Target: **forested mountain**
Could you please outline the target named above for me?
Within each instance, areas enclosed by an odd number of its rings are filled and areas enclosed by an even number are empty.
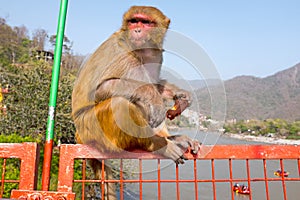
[[[300,63],[290,68],[282,71],[270,76],[263,78],[259,78],[251,76],[239,76],[224,82],[227,105],[226,119],[235,119],[239,120],[244,119],[256,119],[279,118],[290,120],[300,120]],[[201,89],[197,90],[197,100],[200,107],[200,112],[210,116],[210,96],[206,87]],[[217,86],[209,86],[213,88]]]
[[[56,40],[56,35],[49,35],[47,31],[43,29],[36,29],[30,34],[26,26],[17,26],[13,27],[8,24],[5,19],[0,17],[0,65],[16,65],[23,64],[27,63],[33,59],[42,59],[47,54],[53,55],[53,52]],[[72,43],[67,36],[64,36],[63,46],[62,63],[63,67],[69,69],[77,69],[85,57],[78,55],[74,55],[72,48]],[[51,46],[46,49],[44,48],[47,46]]]
[[[30,136],[38,140],[44,137],[46,130],[48,107],[49,90],[51,79],[51,71],[53,59],[53,49],[45,49],[46,43],[55,43],[55,35],[49,36],[45,30],[41,29],[37,29],[30,35],[25,26],[17,27],[13,27],[6,23],[6,20],[0,17],[0,105],[0,135],[10,135],[13,133],[23,136]],[[76,73],[82,61],[81,56],[72,54],[72,43],[65,35],[60,75],[60,82],[58,92],[59,97],[57,102],[56,125],[55,130],[57,138],[62,137],[73,138],[74,130],[70,114],[71,110],[71,92]]]

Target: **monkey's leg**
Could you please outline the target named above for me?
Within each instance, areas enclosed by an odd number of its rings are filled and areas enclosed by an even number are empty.
[[[164,147],[167,143],[165,136],[170,136],[165,128],[157,136],[158,131],[156,131],[152,128],[149,125],[145,115],[138,106],[130,102],[126,99],[121,97],[115,97],[99,103],[95,107],[95,113],[97,117],[99,125],[102,131],[104,136],[109,142],[109,144],[106,143],[107,149],[111,149],[114,151],[119,151],[137,149],[142,149],[150,151]]]
[[[113,173],[111,168],[108,162],[106,161],[105,160],[104,167],[104,177],[102,177],[102,164],[101,160],[93,159],[88,161],[89,166],[92,168],[96,180],[100,180],[104,178],[106,180],[113,180]],[[114,183],[108,183],[106,182],[104,186],[104,190],[105,200],[116,200],[116,187]],[[82,144],[82,142],[78,133],[79,132],[76,132],[75,136],[78,144]],[[101,184],[100,187],[101,188],[102,188]]]
[[[96,147],[99,151],[104,152],[105,150],[103,143],[107,142],[104,137],[103,134],[99,129],[92,134],[89,132],[92,123],[88,123],[88,122],[92,122],[95,117],[88,112],[88,114],[87,112],[83,118],[82,119],[84,120],[79,120],[75,121],[77,125],[78,130],[75,135],[77,143],[80,144],[88,144],[92,146],[92,147]],[[102,171],[102,161],[97,159],[90,159],[92,160],[88,160],[88,164],[92,169],[94,173],[95,179],[100,180],[104,178],[106,180],[113,180],[113,174],[109,161],[105,161],[104,172],[104,176],[103,178]],[[117,199],[116,194],[116,184],[114,183],[110,183],[106,182],[104,186],[104,196],[104,200],[115,200]],[[100,183],[100,189],[102,189],[102,185]],[[81,121],[83,123],[78,123]]]
[[[193,148],[193,141],[187,137],[175,137],[171,137],[166,128],[166,127],[159,128],[154,129],[149,126],[144,113],[140,109],[138,106],[121,97],[115,97],[102,102],[96,105],[95,110],[99,124],[105,136],[109,142],[109,144],[106,143],[107,149],[112,148],[116,151],[140,149],[160,154],[166,157],[170,158],[179,163],[183,163],[183,155],[189,147]]]
[[[89,110],[85,110],[74,120],[78,134],[78,138],[82,143],[90,145],[102,152],[118,152],[126,150],[141,149],[151,152],[157,153],[173,160],[177,163],[183,163],[184,158],[183,155],[192,142],[192,140],[187,137],[180,137],[172,138],[165,127],[161,129],[158,128],[154,129],[149,126],[145,115],[138,106],[121,97],[115,97],[101,102],[97,104]],[[108,183],[107,190],[107,196],[113,200],[115,197],[114,183]],[[108,176],[111,176],[111,169],[107,167],[105,169]],[[99,174],[99,169],[95,168],[95,172]]]
[[[92,168],[95,176],[95,179],[100,180],[103,178],[106,180],[113,180],[113,173],[111,168],[107,162],[105,162],[104,171],[104,177],[102,177],[102,162],[98,160],[94,159],[90,160],[89,159],[89,164]],[[108,183],[106,182],[104,186],[104,199],[107,200],[115,200],[117,199],[116,194],[116,187],[114,183]],[[102,188],[101,186],[100,184],[100,188]]]

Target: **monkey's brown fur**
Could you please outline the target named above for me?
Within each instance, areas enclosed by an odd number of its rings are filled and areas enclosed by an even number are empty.
[[[162,47],[164,36],[168,28],[170,21],[163,13],[154,7],[140,6],[133,6],[124,14],[122,26],[120,30],[116,32],[101,45],[93,54],[84,65],[80,71],[74,86],[72,97],[72,114],[77,131],[76,136],[79,143],[89,144],[103,152],[117,152],[125,150],[141,149],[147,151],[155,152],[172,159],[178,163],[183,163],[184,158],[183,154],[189,146],[194,152],[198,152],[198,143],[185,136],[170,136],[164,124],[166,116],[166,109],[164,105],[164,99],[180,99],[190,103],[190,97],[189,93],[178,88],[159,79],[159,75],[162,61]],[[93,164],[93,167],[96,173],[98,167]],[[108,195],[110,199],[114,199],[115,195]]]

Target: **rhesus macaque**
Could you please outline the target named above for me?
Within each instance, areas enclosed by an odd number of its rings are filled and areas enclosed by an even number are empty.
[[[178,115],[191,103],[190,94],[159,78],[163,58],[162,55],[163,51],[162,47],[165,34],[168,28],[170,21],[161,11],[153,7],[141,6],[133,6],[124,14],[122,27],[109,38],[94,52],[81,69],[74,87],[72,97],[72,114],[77,131],[76,136],[79,143],[88,144],[102,152],[116,152],[139,149],[160,154],[180,164],[184,163],[184,154],[189,147],[192,153],[197,153],[199,149],[199,142],[182,135],[171,136],[164,123],[166,116],[171,119]],[[176,100],[174,109],[169,110],[167,115],[164,100]],[[93,162],[95,173],[100,167]],[[116,197],[108,192],[108,198],[113,199]],[[108,185],[108,190],[112,190]]]

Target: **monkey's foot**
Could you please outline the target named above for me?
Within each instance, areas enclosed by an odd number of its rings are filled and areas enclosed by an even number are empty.
[[[177,156],[178,157],[174,159],[174,157],[172,158],[175,162],[177,164],[183,164],[185,159],[186,161],[187,159],[185,153],[189,152],[194,155],[197,155],[200,149],[201,142],[200,144],[200,142],[196,140],[192,140],[192,139],[184,135],[174,135],[176,136],[171,136],[167,137],[175,146],[172,148],[169,149],[176,150]]]

